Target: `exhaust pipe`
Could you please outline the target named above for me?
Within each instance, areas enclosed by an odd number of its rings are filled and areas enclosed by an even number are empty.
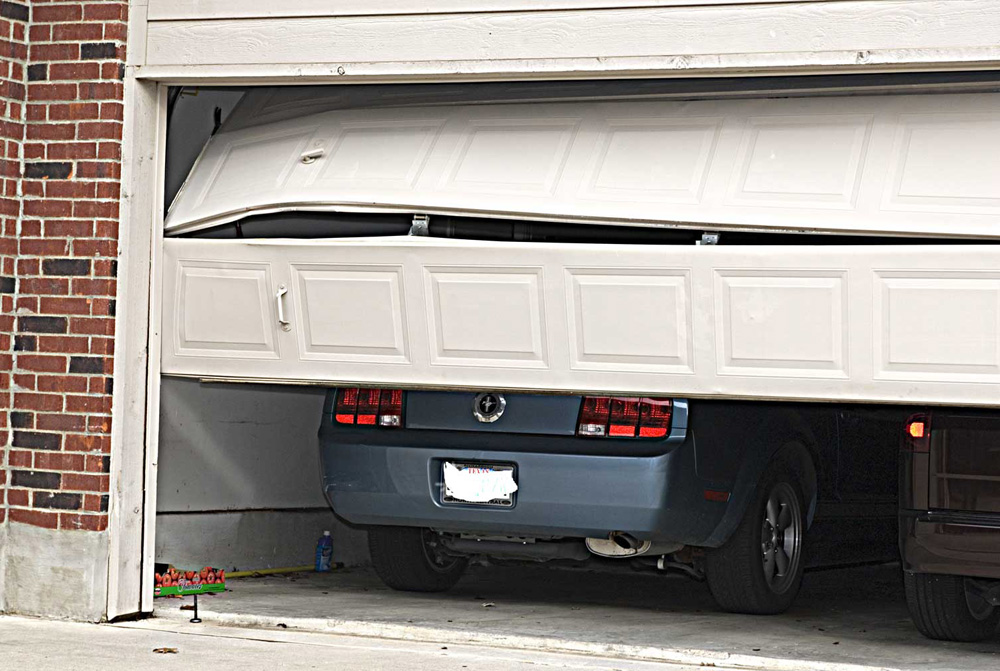
[[[642,546],[644,542],[625,532],[619,532],[611,532],[609,539],[619,547],[627,551],[634,553]]]
[[[665,542],[653,542],[646,540],[641,540],[626,532],[615,531],[610,533],[607,538],[587,538],[585,541],[587,549],[592,553],[601,557],[614,558],[628,558],[651,554],[670,554],[682,548],[684,544]]]
[[[606,538],[587,538],[585,541],[587,549],[592,553],[599,556],[613,558],[622,558],[638,556],[648,552],[652,544],[648,541],[643,541],[626,532],[614,531]]]

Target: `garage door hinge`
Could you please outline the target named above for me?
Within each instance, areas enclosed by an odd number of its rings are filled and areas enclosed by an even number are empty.
[[[413,216],[409,233],[412,236],[429,236],[429,216],[417,214]]]

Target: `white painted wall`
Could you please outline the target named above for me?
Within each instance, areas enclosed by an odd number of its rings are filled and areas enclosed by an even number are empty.
[[[156,549],[156,561],[180,566],[209,565],[241,570],[312,564],[316,541],[325,529],[334,532],[335,560],[350,563],[364,562],[364,536],[337,523],[322,494],[317,433],[321,419],[324,394],[323,389],[250,385],[204,384],[194,380],[163,378],[161,392]]]
[[[323,389],[214,384],[164,378],[161,390],[161,432],[158,491],[158,513],[215,510],[326,507],[320,486],[317,433],[321,420]]]
[[[367,537],[363,531],[353,530],[339,523],[328,510],[300,511],[282,511],[278,510],[180,515],[159,515],[157,521],[156,557],[158,563],[169,563],[182,567],[199,567],[207,565],[234,570],[248,570],[313,565],[315,555],[315,543],[324,530],[330,530],[334,539],[334,560],[350,566],[367,563]]]

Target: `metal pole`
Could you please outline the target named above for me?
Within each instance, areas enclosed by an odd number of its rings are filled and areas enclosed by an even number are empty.
[[[196,593],[194,596],[194,617],[189,621],[192,623],[201,623],[202,621],[198,616],[198,596]]]

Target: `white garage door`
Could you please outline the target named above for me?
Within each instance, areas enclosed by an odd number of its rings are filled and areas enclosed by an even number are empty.
[[[165,241],[163,372],[212,378],[690,395],[1000,405],[1000,248],[988,246],[752,247],[648,246],[503,243],[396,237],[331,241],[252,241],[173,239]]]
[[[276,241],[173,239],[165,241],[163,372],[170,374],[236,379],[778,398],[1000,405],[1000,246],[722,247],[535,244],[412,238]],[[453,213],[588,222],[636,222],[704,227],[1000,237],[1000,94],[684,102],[606,102],[418,107],[324,111],[324,102],[270,91],[252,93],[233,119],[210,142],[165,221],[168,234],[205,228],[256,212],[303,209]]]
[[[208,145],[165,220],[168,234],[203,228],[257,212],[293,209],[454,213],[576,221],[694,224],[709,228],[767,228],[1000,237],[1000,94],[860,97],[686,102],[589,102],[585,103],[433,106],[321,111],[341,100],[325,92],[313,101],[290,89],[253,92]]]

